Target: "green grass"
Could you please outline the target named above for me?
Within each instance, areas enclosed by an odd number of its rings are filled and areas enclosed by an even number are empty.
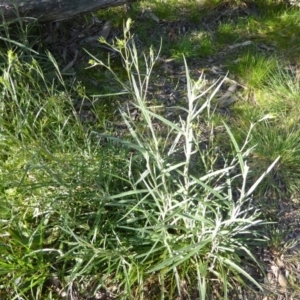
[[[266,1],[256,1],[261,13],[255,16],[229,14],[209,28],[197,23],[205,17],[213,19],[224,1],[167,1],[143,1],[134,4],[127,14],[123,7],[109,9],[98,14],[112,21],[115,26],[121,27],[128,14],[134,18],[141,14],[142,9],[149,6],[166,27],[169,21],[174,25],[182,18],[196,25],[181,36],[177,28],[178,39],[169,40],[168,27],[158,32],[156,21],[148,19],[125,23],[124,36],[114,40],[111,45],[118,55],[116,59],[108,60],[105,54],[90,50],[90,65],[81,65],[85,70],[76,70],[79,80],[63,75],[55,58],[40,45],[37,25],[23,24],[13,30],[3,25],[0,58],[0,237],[0,299],[59,299],[62,295],[79,293],[86,298],[104,290],[117,299],[173,299],[186,296],[207,299],[213,294],[219,294],[219,299],[232,299],[233,292],[242,287],[260,291],[260,283],[246,272],[246,264],[254,266],[263,277],[263,272],[254,254],[257,247],[269,247],[284,252],[289,246],[283,240],[287,234],[274,223],[270,226],[269,221],[278,221],[278,209],[283,199],[288,202],[299,193],[299,87],[297,71],[298,51],[298,11],[280,4],[276,5]],[[162,104],[148,99],[152,83],[162,75],[156,65],[156,59],[162,55],[183,64],[186,73],[184,95],[179,107],[175,108],[181,118],[171,121],[160,113]],[[191,77],[187,61],[202,63],[207,66],[212,59],[214,65],[220,66],[241,85],[237,102],[231,108],[232,114],[225,117],[209,110],[219,94],[224,94],[225,83],[214,79],[208,82],[203,75],[198,78]],[[130,112],[116,105],[128,100],[141,116],[135,121]],[[96,118],[93,122],[82,120],[85,104]],[[131,35],[133,30],[141,41],[148,39],[143,46],[136,48]],[[227,1],[226,8],[244,8],[242,1]],[[233,48],[228,47],[249,40],[250,45]],[[200,69],[198,64],[190,66],[192,72]],[[148,51],[149,44],[156,45]],[[114,124],[122,123],[121,129]]]
[[[270,57],[266,57],[258,53],[250,46],[251,49],[244,53],[240,53],[238,58],[232,63],[232,62],[228,64],[228,70],[233,73],[240,77],[243,77],[243,83],[247,86],[251,88],[257,88],[261,87],[268,78],[268,75],[272,74],[277,68],[277,62],[276,58]]]
[[[181,61],[183,55],[190,58],[198,58],[203,57],[214,54],[217,50],[214,44],[210,35],[204,32],[200,33],[193,33],[189,34],[184,37],[172,47],[171,57]]]
[[[297,147],[299,131],[298,125],[299,105],[300,105],[298,93],[299,85],[295,74],[291,73],[297,71],[289,66],[285,67],[278,65],[275,67],[272,61],[272,69],[268,71],[268,64],[264,63],[265,68],[256,68],[254,63],[253,71],[264,73],[260,80],[256,80],[256,88],[254,91],[255,103],[251,102],[245,102],[236,107],[236,112],[239,116],[237,126],[246,132],[250,122],[255,122],[266,114],[270,114],[272,117],[271,121],[258,125],[253,132],[251,145],[256,145],[253,162],[256,170],[261,171],[260,167],[264,168],[274,157],[281,156],[281,160],[274,170],[273,175],[261,187],[263,195],[268,190],[273,190],[279,192],[286,192],[290,195],[298,191],[299,178],[297,169],[299,156]],[[236,132],[242,139],[245,134]],[[248,71],[249,76],[254,74],[252,73]],[[238,66],[242,69],[244,66]],[[259,162],[256,166],[255,162]]]

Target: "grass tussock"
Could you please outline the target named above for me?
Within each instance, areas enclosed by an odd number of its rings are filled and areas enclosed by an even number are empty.
[[[185,117],[173,122],[154,112],[147,99],[147,93],[153,67],[159,54],[151,50],[141,66],[135,44],[129,31],[130,21],[125,26],[125,39],[114,46],[121,56],[129,79],[125,84],[110,67],[93,56],[92,67],[100,66],[107,68],[123,88],[123,92],[132,96],[132,104],[141,112],[140,131],[136,123],[126,111],[120,111],[129,133],[128,138],[124,139],[86,128],[82,124],[72,103],[72,94],[67,86],[53,57],[49,53],[48,58],[57,72],[53,82],[46,79],[36,59],[22,61],[22,57],[12,50],[1,54],[7,61],[2,67],[1,120],[1,261],[0,267],[1,293],[3,298],[44,299],[55,299],[60,295],[93,295],[101,289],[119,299],[168,298],[194,293],[205,299],[209,294],[218,292],[226,299],[231,289],[247,280],[260,289],[258,282],[246,272],[241,264],[241,257],[247,257],[257,264],[251,248],[266,238],[258,230],[264,222],[252,202],[251,196],[266,173],[251,185],[247,185],[249,169],[246,160],[251,151],[248,137],[244,143],[239,145],[228,126],[223,124],[233,149],[230,155],[210,149],[200,150],[201,132],[195,130],[200,124],[202,115],[207,113],[211,99],[220,87],[221,81],[209,87],[205,86],[203,76],[195,81],[190,78],[188,68],[185,62],[188,106],[179,108]],[[166,129],[162,134],[154,128],[157,122]],[[276,158],[267,172],[276,164]]]

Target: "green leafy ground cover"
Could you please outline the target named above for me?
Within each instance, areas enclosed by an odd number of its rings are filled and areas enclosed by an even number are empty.
[[[55,30],[25,22],[13,28],[4,23],[1,28],[0,166],[0,299],[297,299],[299,295],[299,132],[299,29],[300,11],[279,1],[217,1],[143,1],[133,4],[129,10],[119,7],[97,13],[97,21],[110,23],[107,40],[90,44],[70,43],[74,31],[89,37],[93,28],[89,15],[80,22],[81,29],[71,21],[57,25]]]

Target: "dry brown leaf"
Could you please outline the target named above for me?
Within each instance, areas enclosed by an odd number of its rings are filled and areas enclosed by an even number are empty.
[[[238,84],[234,83],[230,85],[230,86],[227,90],[222,96],[217,99],[218,103],[218,107],[221,108],[225,108],[232,104],[233,103],[237,101],[237,97],[233,95],[235,92],[237,88],[237,85]]]
[[[98,38],[102,37],[103,38],[106,40],[108,37],[111,31],[112,27],[112,25],[110,21],[106,21],[101,31],[100,32],[99,36]]]
[[[288,286],[288,282],[285,276],[282,272],[278,266],[274,265],[272,265],[271,268],[272,271],[277,280],[278,284],[284,289],[286,289]]]
[[[253,41],[246,41],[242,43],[238,43],[231,46],[227,46],[231,49],[234,49],[235,48],[247,46],[253,43],[251,42]]]
[[[67,64],[62,70],[62,74],[63,73],[67,71],[73,66],[76,61],[78,55],[78,51],[76,49],[74,59]]]

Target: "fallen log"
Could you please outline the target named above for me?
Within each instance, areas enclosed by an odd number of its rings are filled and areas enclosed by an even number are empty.
[[[96,11],[97,10],[113,6],[118,6],[135,0],[0,0],[0,22],[3,23],[4,21],[8,22],[24,17],[35,18],[42,22],[57,21],[67,19],[74,16],[78,14]]]

